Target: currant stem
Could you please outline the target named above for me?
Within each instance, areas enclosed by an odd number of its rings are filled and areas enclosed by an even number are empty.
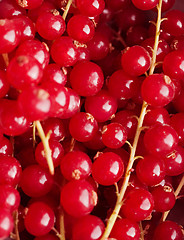
[[[68,0],[68,2],[66,6],[65,10],[62,17],[63,17],[64,21],[66,19],[68,12],[73,1],[74,0]]]
[[[184,174],[183,176],[174,194],[175,194],[176,199],[179,194],[181,190],[184,185]],[[161,221],[165,221],[170,212],[170,210],[168,211],[163,213],[161,220]]]
[[[3,55],[2,53],[2,56],[4,60],[6,67],[8,67],[9,63],[9,58],[8,53],[4,53]]]
[[[148,104],[144,101],[142,106],[141,113],[139,118],[137,127],[133,143],[130,154],[130,156],[123,183],[122,187],[118,196],[117,195],[117,199],[115,207],[109,219],[108,220],[106,228],[103,235],[102,234],[101,240],[107,240],[109,236],[112,229],[117,218],[122,205],[122,201],[125,193],[128,186],[129,180],[131,174],[131,170],[133,166],[135,159],[135,155],[138,142],[140,134],[142,130],[142,127],[145,115],[146,115],[146,111]],[[162,0],[159,0],[158,8],[158,12],[156,28],[155,41],[153,50],[153,54],[150,68],[149,75],[153,74],[154,72],[156,60],[157,51],[159,42],[160,29],[161,23],[161,14]]]
[[[35,149],[36,141],[36,126],[34,121],[33,123],[33,149]]]
[[[15,237],[16,240],[20,240],[18,228],[18,213],[17,209],[14,213],[14,223]]]
[[[46,157],[48,166],[49,168],[49,172],[50,170],[51,175],[54,175],[54,167],[52,159],[51,150],[49,144],[49,139],[50,138],[46,137],[41,124],[40,121],[35,121],[35,125],[39,134],[40,137],[43,144]]]
[[[60,230],[61,240],[65,240],[66,238],[65,239],[65,234],[64,219],[64,212],[61,208],[60,210],[60,220],[59,218]]]

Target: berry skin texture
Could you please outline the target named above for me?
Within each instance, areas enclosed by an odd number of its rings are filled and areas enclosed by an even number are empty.
[[[101,219],[95,216],[91,215],[88,215],[81,218],[74,224],[72,231],[72,240],[100,240],[101,237],[105,229],[104,223],[103,223]]]
[[[91,160],[87,154],[81,151],[74,151],[67,153],[62,159],[60,165],[61,172],[64,177],[68,180],[70,181],[75,179],[76,180],[87,178],[91,173],[92,162]]]
[[[67,25],[67,31],[69,36],[78,41],[84,43],[89,42],[87,41],[91,40],[94,35],[95,30],[93,22],[86,16],[80,15],[74,15],[69,21]]]
[[[66,212],[72,216],[78,218],[90,214],[97,202],[97,195],[93,187],[88,181],[84,180],[79,180],[75,181],[71,181],[66,184],[61,190],[60,202]]]
[[[149,10],[154,8],[159,2],[159,0],[132,0],[132,1],[135,6],[136,7],[141,10]]]
[[[104,0],[77,0],[76,3],[77,8],[78,8],[82,15],[84,15],[90,17],[94,17],[100,15],[103,11],[105,7],[105,4]]]
[[[55,62],[57,64],[61,66],[62,67],[67,67],[72,66],[77,62],[78,58],[78,53],[77,49],[74,44],[72,38],[67,36],[64,36],[59,38],[52,44],[51,49],[51,56]]]
[[[127,218],[133,221],[141,221],[149,217],[153,209],[154,203],[153,197],[152,197],[151,193],[146,190],[142,189],[136,189],[131,191],[127,194],[126,199],[124,203],[121,208],[120,213],[121,213]]]
[[[111,123],[111,124],[104,126],[102,132],[102,140],[105,146],[110,148],[115,149],[119,148],[123,146],[127,139],[127,132],[125,128],[119,123]]]
[[[40,6],[43,2],[43,0],[16,0],[17,4],[23,8],[28,9],[34,9]]]
[[[143,158],[144,159],[140,159],[136,167],[136,174],[140,181],[149,186],[153,186],[160,183],[164,178],[165,176],[165,168],[163,160],[154,156],[150,155],[148,155]]]
[[[169,240],[181,240],[183,239],[183,235],[180,226],[174,222],[170,221],[167,221],[160,223],[157,227],[155,231],[153,240],[164,240],[162,239]]]
[[[100,184],[105,186],[109,186],[112,185],[120,180],[123,175],[124,171],[124,165],[122,160],[119,155],[116,154],[112,152],[108,152],[101,154],[94,162],[92,166],[92,175],[95,181]]]
[[[176,148],[178,141],[178,136],[176,132],[171,126],[167,125],[158,124],[154,126],[147,130],[144,136],[144,143],[146,148],[151,154],[159,156],[165,156],[165,155],[170,153]]]
[[[115,238],[117,240],[139,240],[140,236],[140,232],[139,225],[135,222],[125,218],[121,218],[123,219],[118,219],[115,223],[111,232],[110,237]]]
[[[0,98],[2,98],[6,95],[8,91],[10,86],[9,87],[9,82],[7,81],[6,74],[4,71],[0,70]]]
[[[132,76],[139,76],[145,73],[149,68],[151,63],[151,59],[149,53],[143,47],[139,46],[134,46],[126,49],[122,55],[121,62],[123,69],[126,73]]]
[[[3,239],[1,240],[8,238],[8,237],[13,230],[13,225],[14,227],[13,220],[13,219],[11,215],[6,209],[2,208],[0,208],[0,239]]]
[[[26,230],[31,234],[35,236],[41,236],[50,232],[54,225],[55,218],[53,210],[46,204],[42,202],[35,202],[30,205],[28,209],[28,212],[25,217],[24,222]]]
[[[175,89],[174,85],[172,81],[168,76],[161,74],[153,74],[144,79],[143,84],[142,82],[141,90],[142,98],[149,104],[154,107],[162,107],[166,105],[172,101],[175,95]]]
[[[82,62],[78,64],[72,69],[72,70],[70,74],[70,82],[73,89],[81,96],[92,96],[96,94],[100,91],[102,87],[104,82],[104,78],[103,73],[101,69],[97,64],[90,62]]]

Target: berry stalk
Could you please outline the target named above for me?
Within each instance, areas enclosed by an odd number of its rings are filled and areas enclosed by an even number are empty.
[[[146,115],[146,110],[148,105],[144,100],[142,107],[140,116],[138,120],[138,123],[136,133],[134,139],[133,144],[131,148],[130,156],[127,168],[125,174],[125,176],[122,187],[120,191],[117,195],[117,199],[115,207],[113,211],[113,212],[108,220],[106,228],[101,240],[106,240],[109,236],[117,218],[120,210],[123,203],[122,201],[128,186],[129,180],[134,162],[136,158],[135,154],[140,134],[142,130],[142,127],[145,115]],[[160,29],[161,23],[162,21],[161,16],[162,0],[159,0],[159,3],[157,7],[158,11],[156,26],[155,41],[153,51],[152,59],[149,74],[150,75],[154,73],[154,71],[156,63],[156,58],[159,41]]]
[[[66,19],[68,12],[73,1],[74,0],[68,0],[68,2],[66,6],[65,10],[62,17],[63,17],[64,21]]]

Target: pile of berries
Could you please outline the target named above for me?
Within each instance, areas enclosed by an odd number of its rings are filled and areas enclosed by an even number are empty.
[[[0,0],[0,239],[31,240],[182,240],[184,220],[183,214],[184,178],[184,12],[173,9],[176,0]]]

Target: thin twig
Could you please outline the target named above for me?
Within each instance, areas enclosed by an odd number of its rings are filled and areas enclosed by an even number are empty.
[[[63,240],[67,239],[65,238],[65,234],[64,219],[64,212],[61,208],[60,211],[60,217],[59,221],[60,227],[60,231],[61,239]]]
[[[50,173],[53,175],[54,175],[54,167],[52,158],[52,154],[49,144],[49,137],[46,137],[41,124],[40,121],[35,121],[35,125],[39,134],[40,137],[43,144],[46,158]]]
[[[16,240],[20,240],[18,226],[18,220],[19,222],[18,217],[18,210],[15,210],[14,213],[14,224],[15,238]]]
[[[8,53],[3,53],[2,56],[4,60],[6,67],[8,67],[9,63],[9,58]]]
[[[135,136],[134,139],[130,154],[129,162],[126,170],[125,175],[124,181],[121,188],[120,193],[117,197],[117,199],[115,207],[109,219],[108,220],[106,228],[103,235],[102,234],[101,240],[105,240],[108,239],[108,238],[116,220],[122,205],[122,201],[126,190],[128,186],[129,180],[131,174],[131,170],[133,166],[134,163],[136,150],[143,123],[144,118],[146,114],[146,110],[148,105],[146,102],[143,102],[141,113],[139,118]],[[159,0],[158,11],[155,40],[154,49],[154,50],[150,68],[149,75],[153,74],[154,73],[156,58],[159,40],[160,29],[161,21],[161,14],[162,0]]]
[[[66,6],[65,10],[62,17],[63,17],[64,21],[65,20],[69,11],[71,5],[73,1],[74,0],[68,0],[68,2]]]

